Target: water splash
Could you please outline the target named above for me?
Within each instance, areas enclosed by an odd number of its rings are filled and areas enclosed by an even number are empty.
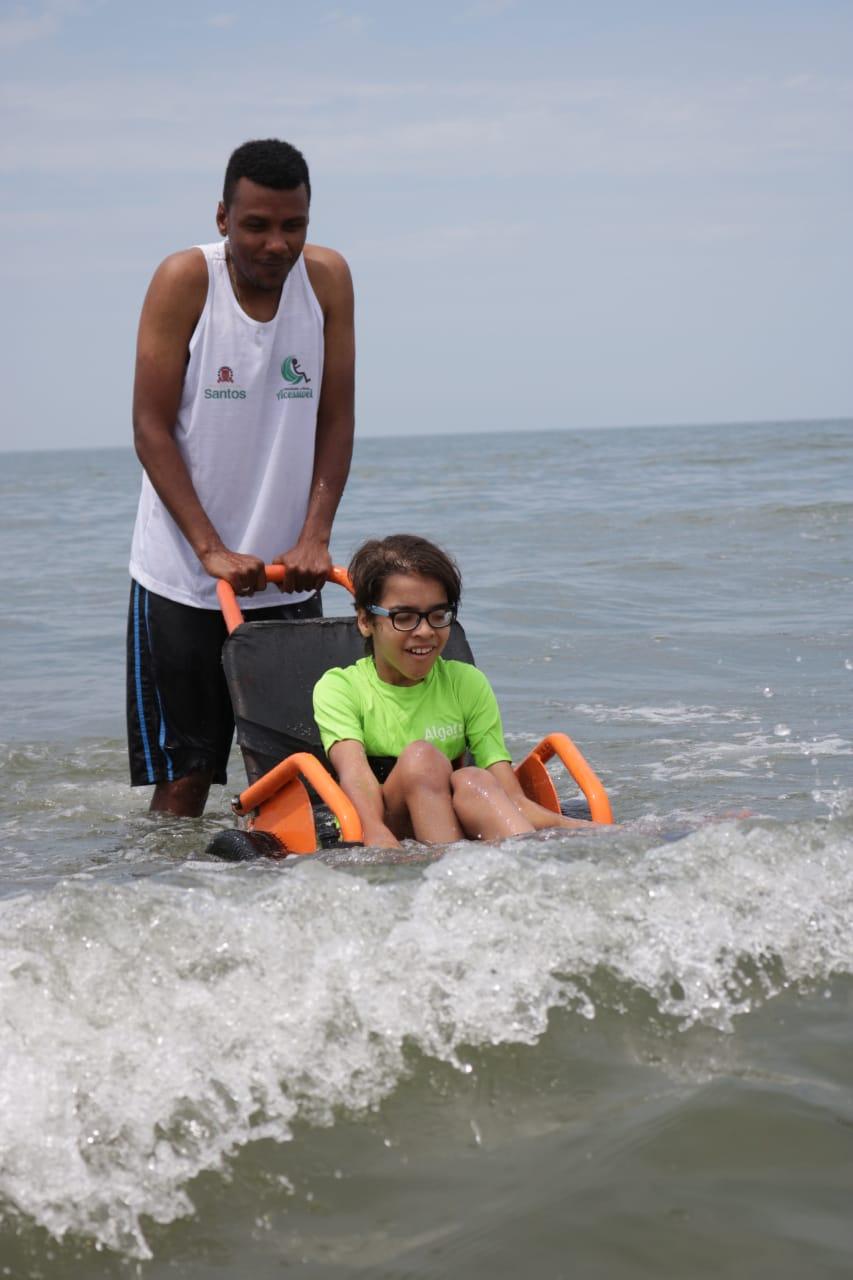
[[[853,867],[849,811],[828,822],[723,824],[701,828],[677,843],[652,848],[629,828],[600,838],[553,835],[492,848],[460,846],[435,863],[347,872],[309,860],[291,868],[221,868],[199,863],[122,884],[71,876],[48,893],[0,902],[0,1001],[6,1029],[0,1075],[0,1190],[6,1202],[59,1237],[74,1231],[137,1258],[150,1256],[143,1221],[167,1222],[193,1210],[186,1186],[200,1171],[222,1169],[236,1149],[263,1136],[286,1142],[296,1120],[327,1126],[341,1109],[355,1112],[375,1105],[405,1079],[414,1053],[462,1067],[469,1046],[536,1043],[546,1029],[550,1011],[561,1006],[588,1018],[641,1003],[668,1035],[697,1024],[727,1032],[735,1019],[787,987],[853,971]]]

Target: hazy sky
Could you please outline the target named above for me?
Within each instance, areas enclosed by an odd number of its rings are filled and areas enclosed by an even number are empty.
[[[129,444],[133,353],[139,306],[156,263],[173,250],[217,238],[214,215],[227,155],[247,137],[283,136],[305,150],[314,182],[311,239],[337,247],[351,263],[358,295],[358,430],[366,434],[685,423],[850,415],[851,407],[853,4],[850,0],[430,0],[372,0],[340,5],[282,0],[144,0],[56,0],[0,5],[3,354],[2,448]]]

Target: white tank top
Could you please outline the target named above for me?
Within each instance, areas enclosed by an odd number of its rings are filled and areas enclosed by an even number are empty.
[[[224,242],[199,247],[207,260],[209,282],[206,302],[188,347],[190,352],[174,436],[204,510],[228,549],[259,556],[267,562],[295,544],[305,519],[313,469],[316,420],[323,370],[323,316],[301,255],[285,281],[276,317],[266,323],[251,319],[238,304],[229,278]],[[144,588],[175,601],[202,608],[217,608],[215,581],[208,576],[144,473],[132,544],[129,572]],[[274,586],[240,603],[243,610],[302,600],[312,593],[281,594]]]

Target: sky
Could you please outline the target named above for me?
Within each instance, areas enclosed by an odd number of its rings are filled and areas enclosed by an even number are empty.
[[[464,0],[364,0],[354,3],[230,0],[41,0],[17,4],[0,0],[3,390],[0,450],[129,445],[135,335],[140,306],[154,268],[169,252],[218,238],[213,216],[231,149],[252,137],[281,136],[303,149],[312,171],[311,240],[342,251],[353,271],[357,303],[357,431],[364,436],[690,424],[847,417],[853,408],[849,320],[853,290],[853,2],[847,0]]]

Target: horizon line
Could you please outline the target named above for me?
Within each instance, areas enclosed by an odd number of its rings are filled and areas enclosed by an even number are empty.
[[[816,424],[853,424],[853,416],[833,414],[785,419],[766,418],[752,419],[702,420],[687,422],[610,423],[593,426],[557,427],[542,426],[521,432],[512,428],[496,430],[489,427],[471,428],[465,431],[435,431],[356,433],[355,442],[366,440],[435,439],[451,435],[455,438],[480,435],[511,436],[564,433],[584,433],[592,431],[693,430],[710,427],[737,427],[788,426]],[[44,445],[26,448],[0,445],[0,454],[30,454],[119,450],[125,449],[133,451],[133,445],[131,441],[121,444]]]

